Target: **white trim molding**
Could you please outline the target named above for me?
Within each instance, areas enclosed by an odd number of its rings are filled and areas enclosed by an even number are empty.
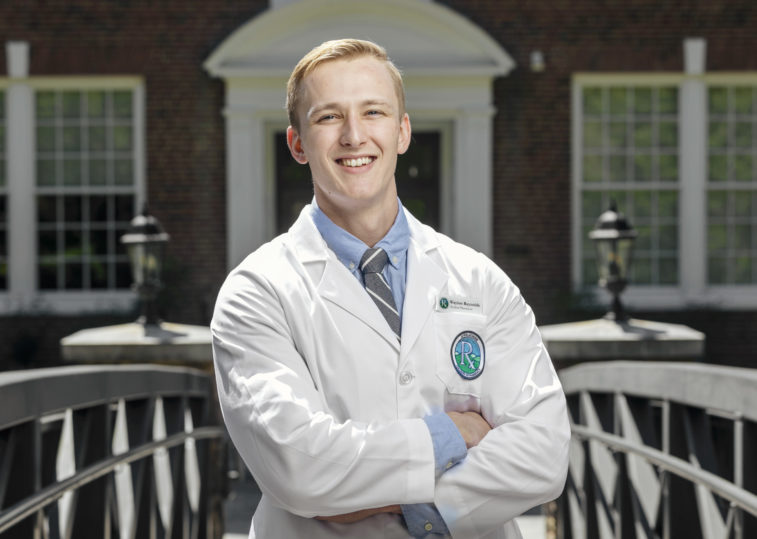
[[[487,254],[492,252],[491,208],[493,79],[508,74],[516,64],[498,43],[471,22],[448,8],[426,0],[287,0],[278,2],[272,8],[248,22],[228,37],[207,59],[204,66],[210,75],[224,80],[226,89],[225,117],[227,140],[227,263],[230,268],[274,235],[273,183],[268,177],[267,126],[287,123],[284,107],[286,81],[294,65],[305,52],[324,41],[341,37],[370,39],[386,47],[389,55],[403,72],[409,116],[427,122],[447,123],[452,126],[452,186],[441,208],[450,208],[452,216],[443,216],[442,232]]]

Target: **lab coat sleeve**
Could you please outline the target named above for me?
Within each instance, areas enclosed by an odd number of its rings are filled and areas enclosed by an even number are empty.
[[[564,394],[537,328],[533,314],[518,290],[501,270],[492,263],[488,269],[487,288],[493,297],[502,298],[488,312],[489,322],[486,343],[486,366],[482,374],[481,413],[493,428],[476,447],[469,449],[466,459],[438,479],[434,500],[453,537],[468,539],[485,536],[528,509],[557,497],[563,489],[567,471],[570,432]]]
[[[211,327],[217,386],[221,410],[231,438],[264,493],[279,507],[303,517],[326,516],[393,504],[426,502],[434,497],[434,461],[431,437],[422,419],[409,419],[383,424],[347,420],[339,423],[330,413],[309,372],[306,361],[297,351],[276,291],[265,279],[253,273],[238,270],[228,278],[219,295]]]

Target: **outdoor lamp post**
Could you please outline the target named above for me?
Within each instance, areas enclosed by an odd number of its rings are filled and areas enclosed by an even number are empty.
[[[637,233],[622,213],[618,213],[615,203],[612,201],[610,209],[601,214],[596,223],[595,228],[589,233],[589,237],[595,243],[597,255],[598,283],[613,295],[612,306],[604,318],[620,322],[628,319],[620,300],[620,294],[625,288],[628,282],[627,278],[631,263],[633,243]]]
[[[133,218],[128,231],[120,239],[122,243],[126,245],[130,259],[133,279],[132,287],[138,291],[140,302],[140,317],[138,321],[144,325],[159,325],[159,321],[155,301],[158,291],[162,288],[161,275],[165,245],[170,237],[163,229],[159,221],[153,216],[148,214],[146,206],[141,214]]]

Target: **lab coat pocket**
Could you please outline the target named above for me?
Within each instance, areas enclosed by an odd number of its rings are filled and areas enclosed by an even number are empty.
[[[433,318],[436,343],[436,373],[450,393],[477,396],[481,394],[482,376],[485,372],[486,358],[486,316],[478,314],[435,313]]]

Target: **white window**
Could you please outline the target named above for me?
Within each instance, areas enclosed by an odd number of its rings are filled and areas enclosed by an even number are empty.
[[[596,289],[595,250],[587,235],[599,215],[614,203],[639,233],[634,249],[630,285],[623,297],[631,306],[649,308],[679,308],[693,305],[729,308],[757,308],[757,118],[757,86],[753,75],[623,75],[575,75],[573,91],[573,188],[574,285],[577,290]]]
[[[0,238],[0,299],[4,292],[8,301],[2,302],[3,312],[36,312],[80,313],[90,311],[123,311],[133,305],[134,295],[130,290],[131,278],[127,254],[119,240],[142,203],[144,178],[143,90],[141,80],[134,78],[71,78],[29,78],[8,80],[0,128],[4,125],[8,140],[18,132],[12,152],[0,141],[0,156],[7,174],[0,176],[0,232],[10,239],[4,243]],[[3,198],[13,199],[13,207],[3,212]]]

